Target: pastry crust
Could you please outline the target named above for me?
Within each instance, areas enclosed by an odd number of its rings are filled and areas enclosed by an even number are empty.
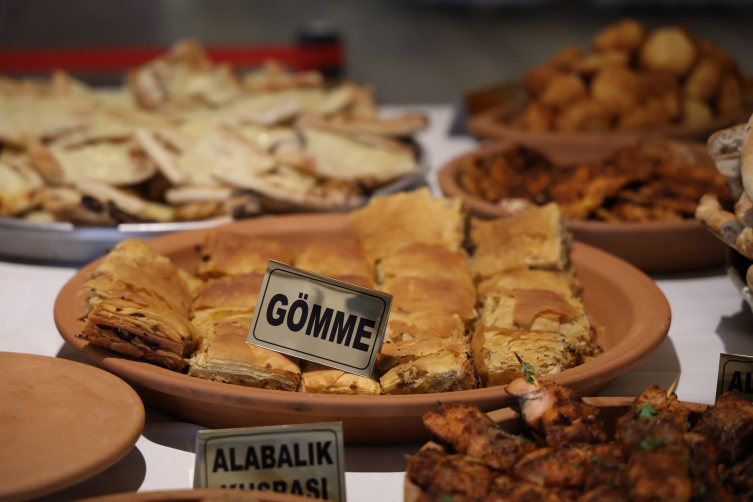
[[[264,278],[264,273],[254,273],[244,274],[216,279],[212,279],[205,283],[193,303],[192,310],[194,316],[198,311],[207,310],[220,310],[253,314]]]
[[[444,247],[435,245],[417,244],[402,249],[380,261],[377,270],[378,282],[383,283],[398,277],[412,277],[437,278],[453,280],[473,287],[473,283],[467,256],[450,251]]]
[[[336,243],[313,243],[308,245],[302,254],[297,256],[295,266],[315,273],[331,277],[336,275],[340,276],[351,275],[367,278],[373,278],[374,268],[373,262],[358,245],[338,242]]]
[[[350,213],[349,218],[350,227],[361,247],[377,261],[413,244],[429,244],[442,246],[454,252],[458,252],[464,239],[465,227],[465,220],[461,199],[438,199],[431,196],[428,188],[423,188],[409,193],[399,193],[391,196],[373,198],[366,207]]]
[[[389,280],[382,285],[380,289],[394,296],[392,307],[392,311],[396,313],[440,312],[451,315],[456,314],[466,323],[471,323],[476,316],[474,305],[477,297],[472,286],[463,281],[439,278],[413,277],[404,277],[400,276]]]
[[[560,372],[575,366],[577,360],[575,348],[566,336],[558,333],[538,332],[483,326],[477,328],[471,343],[475,364],[481,386],[486,387],[505,385],[513,380],[524,376],[519,362],[515,354],[531,366],[531,369],[538,378]]]
[[[395,342],[407,340],[430,338],[449,338],[453,337],[466,339],[467,327],[459,315],[433,311],[425,311],[407,314],[393,311],[390,315],[384,341],[389,340]]]
[[[473,220],[470,237],[475,250],[471,264],[474,276],[478,278],[486,278],[504,271],[522,268],[532,268],[563,271],[570,269],[570,250],[572,242],[572,236],[566,228],[564,215],[554,202],[547,205],[527,210],[507,218],[488,221]]]
[[[383,394],[412,394],[445,392],[474,389],[478,386],[472,359],[467,351],[458,352],[446,350],[434,353],[393,367],[379,379]]]
[[[189,361],[190,366],[189,375],[205,379],[257,388],[291,391],[297,390],[301,380],[300,369],[297,360],[288,356],[246,343],[246,339],[251,317],[241,319],[222,321],[213,326],[207,339]]]
[[[367,378],[324,366],[313,362],[304,361],[302,364],[302,378],[299,392],[332,394],[345,395],[377,395],[381,394],[381,386],[376,378]]]
[[[255,238],[240,234],[224,231],[217,231],[209,234],[200,251],[202,260],[197,269],[196,275],[204,279],[214,278],[231,275],[237,275],[255,272],[265,273],[269,259],[292,265],[295,258],[294,252],[283,245],[273,241]]]
[[[565,298],[579,297],[581,292],[581,287],[572,271],[560,272],[541,270],[517,269],[495,275],[481,282],[477,287],[477,293],[479,300],[496,293],[508,293],[515,289],[534,289],[551,291]]]

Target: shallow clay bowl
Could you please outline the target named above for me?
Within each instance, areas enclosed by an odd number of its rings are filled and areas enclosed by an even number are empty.
[[[722,115],[702,124],[696,125],[682,125],[678,124],[657,126],[636,132],[627,132],[617,131],[598,133],[541,132],[520,130],[509,125],[523,111],[525,104],[521,102],[511,102],[496,107],[474,116],[467,121],[466,126],[467,130],[479,138],[532,142],[548,149],[562,150],[563,160],[569,163],[592,159],[594,155],[606,155],[619,148],[639,140],[658,136],[682,140],[706,142],[709,136],[718,130],[740,123],[746,123],[751,113],[750,108]]]
[[[599,409],[599,415],[602,419],[603,426],[610,440],[614,439],[616,419],[625,414],[634,400],[630,397],[592,397],[583,399],[586,403]],[[494,411],[488,413],[489,417],[503,429],[514,434],[521,434],[524,429],[524,422],[516,408],[506,408]],[[421,492],[420,488],[416,485],[406,476],[404,491],[404,502],[416,502]],[[705,404],[681,402],[691,410],[689,422],[694,425],[701,415],[709,406]],[[444,449],[441,445],[430,441],[421,449]]]
[[[725,245],[695,219],[674,222],[618,223],[583,220],[570,220],[567,226],[573,233],[576,240],[592,245],[620,257],[646,272],[666,272],[705,268],[721,265],[725,262]],[[500,140],[483,146],[475,151],[454,159],[440,169],[437,179],[445,196],[462,198],[473,215],[482,218],[497,218],[506,215],[499,206],[468,193],[459,185],[458,179],[464,159],[474,155],[493,156],[515,144],[521,144],[539,151],[546,156],[557,166],[573,165],[569,159],[575,155],[561,149],[542,144],[529,138],[524,141]],[[706,151],[705,145],[698,143],[686,143],[702,163],[715,170],[713,162]],[[602,159],[615,151],[611,150],[605,153],[594,152],[590,157],[582,152],[578,154],[582,157],[579,162],[588,162]]]
[[[128,492],[85,499],[80,502],[197,502],[204,499],[226,500],[232,502],[311,502],[311,498],[295,495],[265,491],[251,490],[204,489],[195,489],[191,490],[175,490],[144,492]]]
[[[95,261],[82,269],[66,284],[57,297],[54,311],[56,324],[64,339],[99,365],[123,378],[134,387],[148,406],[184,420],[215,428],[342,421],[345,441],[350,444],[413,443],[427,437],[421,419],[423,414],[438,407],[437,401],[472,404],[487,412],[513,403],[513,399],[500,387],[435,394],[371,396],[347,396],[278,391],[252,388],[199,379],[143,362],[134,361],[89,344],[76,336],[82,331],[86,297],[81,294],[85,279],[99,264]],[[606,330],[599,340],[605,352],[588,363],[548,378],[570,387],[584,395],[591,395],[650,355],[664,340],[670,325],[670,310],[667,300],[651,279],[624,261],[587,245],[576,242],[572,257],[584,291],[585,309],[595,326],[603,326]],[[342,242],[352,240],[344,214],[269,217],[233,223],[222,228],[245,234],[278,240],[299,251],[312,241]],[[152,249],[171,258],[178,266],[192,272],[200,261],[195,247],[204,241],[208,231],[201,230],[173,234],[147,241]]]

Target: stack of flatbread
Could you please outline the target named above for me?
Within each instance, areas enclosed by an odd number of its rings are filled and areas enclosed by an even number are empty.
[[[736,202],[732,208],[724,207],[715,195],[709,194],[703,196],[696,210],[695,217],[725,243],[747,258],[753,260],[753,176],[753,134],[750,129],[753,124],[753,116],[747,124],[740,124],[714,133],[708,140],[708,150],[716,165],[718,171],[728,179],[727,183],[733,198]],[[746,276],[747,286],[742,293],[753,302],[753,267],[749,267]]]
[[[0,216],[12,216],[41,221],[70,221],[77,225],[109,226],[124,222],[163,222],[200,220],[226,216],[247,217],[266,212],[347,210],[359,206],[373,190],[417,170],[416,153],[405,139],[425,127],[426,119],[417,113],[384,120],[377,115],[371,88],[348,82],[329,86],[318,72],[290,72],[275,62],[240,78],[230,65],[212,63],[198,43],[184,40],[163,56],[129,72],[123,88],[99,92],[61,72],[55,72],[49,81],[0,79]]]

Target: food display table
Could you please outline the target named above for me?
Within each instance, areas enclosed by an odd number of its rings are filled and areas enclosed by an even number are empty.
[[[702,271],[653,277],[669,301],[673,317],[669,336],[652,356],[611,383],[600,395],[619,396],[634,396],[653,383],[668,387],[681,372],[677,393],[682,400],[709,404],[714,402],[719,352],[753,354],[753,315],[721,268]],[[48,497],[49,500],[71,500],[117,492],[190,488],[192,484],[196,435],[203,427],[178,421],[147,409],[145,428],[134,449],[113,467],[83,483]],[[87,363],[87,359],[65,344],[53,323],[53,304],[58,291],[75,274],[75,269],[39,264],[0,262],[0,351],[20,352],[65,358]],[[347,496],[350,501],[402,501],[405,463],[405,455],[414,453],[421,444],[383,447],[347,447],[345,455]],[[384,113],[418,109],[428,115],[431,126],[417,137],[425,150],[432,172],[428,182],[434,192],[439,193],[435,173],[445,162],[475,147],[477,143],[473,139],[449,137],[448,132],[453,115],[452,106],[423,106],[419,107],[388,107]]]

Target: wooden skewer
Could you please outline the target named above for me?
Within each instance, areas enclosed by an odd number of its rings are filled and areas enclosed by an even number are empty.
[[[515,352],[513,352],[522,367],[526,364],[519,355]],[[533,374],[531,374],[530,377],[533,381],[534,385],[539,388],[539,382],[538,382]]]
[[[667,396],[669,399],[674,392],[678,383],[680,376],[680,374],[678,374],[678,375],[672,384],[667,392]]]

